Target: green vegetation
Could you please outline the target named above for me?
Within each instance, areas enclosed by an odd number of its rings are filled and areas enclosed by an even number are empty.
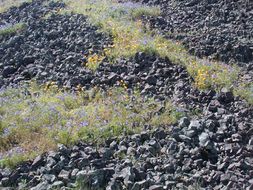
[[[24,29],[26,26],[24,23],[18,23],[13,25],[7,26],[8,27],[1,29],[0,27],[0,37],[3,36],[13,34],[18,32]]]
[[[71,92],[59,89],[54,83],[48,83],[42,87],[32,83],[25,87],[4,89],[0,91],[0,153],[5,156],[0,161],[0,167],[8,166],[12,167],[21,162],[49,150],[56,149],[58,142],[69,146],[80,140],[95,143],[101,143],[107,138],[120,136],[124,134],[130,134],[139,132],[144,125],[150,125],[154,127],[164,126],[175,123],[183,114],[177,111],[169,101],[163,104],[157,102],[153,99],[144,99],[137,90],[129,94],[126,90],[127,87],[109,89],[107,92],[97,88],[87,91],[83,91],[81,87],[78,92]],[[234,84],[238,77],[239,69],[235,66],[229,66],[216,62],[211,62],[204,59],[200,60],[188,54],[187,50],[180,44],[173,41],[168,40],[151,30],[139,20],[142,15],[157,16],[161,13],[158,7],[150,7],[139,4],[129,3],[117,3],[111,0],[65,0],[69,8],[63,12],[72,12],[87,15],[92,23],[96,24],[102,31],[107,33],[113,37],[113,44],[104,49],[100,54],[88,54],[86,66],[93,70],[106,58],[113,62],[120,57],[132,57],[138,52],[144,52],[150,54],[155,54],[164,58],[168,58],[174,63],[183,65],[194,79],[196,87],[203,89],[213,88],[218,91],[223,87],[230,87]],[[234,93],[248,100],[248,102],[253,104],[252,91],[252,84],[245,84],[237,87]],[[14,33],[23,29],[25,25],[20,23],[1,30],[0,31],[0,36]]]
[[[10,88],[4,90],[0,92],[0,115],[1,119],[0,128],[0,151],[7,155],[6,151],[18,148],[18,154],[13,150],[7,159],[2,160],[2,165],[12,166],[19,162],[24,160],[29,156],[38,154],[56,148],[58,143],[70,145],[80,140],[87,142],[98,143],[102,143],[106,138],[115,137],[125,134],[130,134],[140,131],[146,123],[147,124],[156,127],[162,126],[174,123],[182,116],[182,113],[177,112],[172,105],[168,102],[164,105],[152,99],[143,99],[137,91],[130,94],[123,88],[111,89],[106,92],[96,88],[89,91],[82,91],[81,89],[76,93],[59,90],[52,82],[42,87],[32,84],[25,88],[18,89]]]
[[[17,153],[17,152],[12,155],[10,156],[12,157],[7,157],[7,155],[4,159],[0,160],[0,166],[1,168],[6,167],[11,168],[15,168],[19,163],[24,162],[30,159],[32,159],[39,153],[37,152],[31,152],[33,151],[29,152],[29,154],[21,154]]]
[[[105,56],[103,55],[94,54],[90,54],[87,58],[87,62],[83,64],[91,70],[95,71],[98,67],[101,62],[105,59]]]
[[[18,6],[25,2],[30,2],[33,0],[4,0],[0,2],[0,13],[4,12],[10,8],[14,6]]]
[[[251,105],[253,105],[253,82],[249,82],[245,83],[240,83],[240,86],[237,86],[234,90],[234,94],[238,96],[239,96],[244,99]]]
[[[188,54],[187,50],[180,44],[170,40],[166,39],[160,35],[156,34],[155,31],[150,30],[148,26],[144,25],[140,20],[141,15],[157,16],[161,13],[158,7],[151,7],[135,3],[128,2],[126,3],[117,3],[111,0],[67,0],[68,9],[64,12],[72,12],[87,15],[92,23],[96,25],[104,32],[110,34],[113,38],[113,45],[107,48],[105,48],[101,55],[92,55],[93,58],[94,56],[101,57],[106,56],[112,63],[116,58],[123,57],[132,57],[138,52],[145,52],[151,54],[155,54],[161,57],[167,57],[174,63],[184,65],[190,75],[194,78],[196,87],[204,90],[210,88],[216,89],[218,91],[223,87],[229,87],[237,80],[238,74],[238,68],[234,66],[229,66],[216,62],[211,62],[207,60],[201,60]],[[98,65],[103,59],[92,59],[91,63],[86,64],[89,68],[96,69]]]

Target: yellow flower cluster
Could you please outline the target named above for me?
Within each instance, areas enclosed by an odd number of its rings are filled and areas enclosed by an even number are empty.
[[[76,90],[77,94],[81,95],[82,94],[84,93],[85,89],[85,88],[81,86],[83,85],[78,84],[76,87],[75,92]]]
[[[56,82],[50,81],[51,82],[46,82],[45,86],[44,87],[44,91],[53,90],[58,90],[58,86],[57,86]]]
[[[126,90],[127,90],[127,84],[122,80],[119,81],[121,86]]]
[[[89,57],[88,58],[88,63],[95,64],[102,61],[104,58],[103,56],[100,56],[96,54],[93,55]]]
[[[102,56],[103,54],[104,58],[108,56],[108,54],[109,56],[112,50],[115,46],[113,43],[112,45],[108,45],[107,47],[103,49]]]
[[[106,56],[102,56],[97,54],[94,54],[90,56],[89,55],[87,61],[84,65],[93,70],[97,68],[100,63],[102,62],[105,57]]]
[[[202,69],[198,69],[197,74],[197,76],[195,78],[195,83],[197,87],[201,89],[205,89],[209,87],[209,83],[208,81],[210,77],[210,72],[209,74],[208,70],[201,68]]]

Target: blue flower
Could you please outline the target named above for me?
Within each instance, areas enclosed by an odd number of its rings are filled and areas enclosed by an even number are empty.
[[[89,124],[89,122],[87,121],[82,121],[79,125],[82,127],[87,127]]]

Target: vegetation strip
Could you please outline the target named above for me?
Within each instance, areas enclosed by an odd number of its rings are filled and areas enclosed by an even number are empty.
[[[105,96],[98,92],[91,96],[85,92],[75,94],[68,92],[62,92],[52,84],[44,92],[40,89],[34,86],[24,92],[19,92],[19,90],[9,89],[3,91],[0,98],[2,99],[0,112],[1,118],[0,129],[1,135],[0,139],[1,145],[0,150],[3,152],[9,150],[16,150],[21,151],[21,155],[16,155],[10,159],[4,159],[2,165],[11,165],[21,160],[28,159],[27,155],[33,155],[55,148],[57,143],[62,143],[67,145],[72,144],[80,140],[96,142],[103,140],[111,136],[117,136],[125,132],[129,133],[136,132],[145,124],[149,124],[155,127],[168,124],[173,123],[181,116],[173,107],[170,103],[167,103],[165,112],[157,114],[160,106],[153,100],[142,100],[139,94],[130,95],[118,89],[111,90],[105,95],[110,95],[109,97]],[[85,0],[83,1],[67,1],[68,5],[71,11],[78,7],[75,11],[89,16],[91,22],[97,24],[104,31],[112,35],[115,42],[100,55],[95,54],[87,57],[87,65],[94,69],[96,64],[107,58],[113,62],[120,57],[132,57],[138,52],[144,52],[150,54],[156,54],[162,57],[167,57],[176,63],[182,64],[187,68],[189,73],[194,77],[197,87],[204,89],[211,87],[218,89],[222,87],[231,85],[237,73],[233,68],[225,65],[213,64],[207,61],[199,60],[187,54],[186,50],[179,44],[169,41],[149,30],[147,25],[145,27],[139,19],[143,15],[157,16],[160,12],[157,7],[148,7],[140,4],[126,3],[121,4],[105,0],[99,3],[96,1]],[[3,35],[12,33],[22,29],[25,25],[20,23],[2,30]],[[87,115],[82,118],[77,118],[77,111],[84,111]],[[41,139],[39,145],[33,142],[38,139]],[[58,96],[63,96],[63,101],[59,100]],[[84,122],[86,126],[78,127]],[[251,96],[247,92],[243,92],[247,96]],[[132,103],[136,106],[132,110]],[[116,104],[116,111],[112,109]],[[94,106],[99,108],[94,110]],[[216,76],[210,76],[211,73]],[[85,119],[81,122],[79,119]],[[30,139],[29,143],[26,139]],[[99,119],[95,118],[96,115]]]
[[[113,38],[113,45],[107,48],[99,55],[93,55],[89,56],[86,65],[93,70],[97,68],[100,62],[107,57],[111,62],[120,57],[129,57],[133,56],[138,52],[143,52],[151,54],[156,54],[163,58],[167,57],[174,63],[183,65],[194,79],[196,87],[201,90],[205,90],[210,88],[214,89],[218,92],[224,87],[229,89],[233,87],[234,94],[240,96],[246,100],[249,104],[253,104],[253,93],[251,87],[241,88],[246,85],[241,83],[236,85],[240,71],[239,67],[235,65],[230,66],[217,61],[212,61],[205,59],[199,59],[190,55],[184,47],[180,43],[166,39],[162,36],[151,30],[148,26],[143,24],[140,20],[141,16],[159,16],[161,10],[157,7],[144,5],[137,3],[125,2],[127,3],[117,3],[116,1],[108,0],[96,1],[98,0],[80,0],[76,1],[68,0],[66,2],[68,6],[68,11],[86,15],[89,17],[91,23],[93,23],[100,27],[101,30],[110,34]],[[251,84],[245,86],[252,86],[252,82]]]
[[[9,25],[2,27],[0,27],[0,37],[3,36],[13,34],[18,32],[19,31],[23,30],[26,26],[26,24],[22,23],[18,23],[16,24],[12,24],[14,25],[10,24]]]
[[[207,60],[201,60],[189,55],[182,45],[166,39],[152,31],[139,20],[142,15],[158,16],[160,13],[159,7],[151,7],[136,3],[126,2],[128,3],[119,3],[109,0],[96,1],[98,0],[83,0],[73,1],[69,0],[67,3],[69,10],[77,13],[87,15],[90,19],[90,21],[98,26],[105,32],[107,32],[112,35],[114,42],[113,47],[105,50],[105,55],[113,60],[119,57],[129,57],[133,56],[138,52],[144,52],[152,54],[157,54],[162,57],[167,57],[174,63],[185,65],[189,74],[194,78],[196,86],[200,89],[214,88],[219,91],[223,87],[230,87],[238,77],[238,68],[229,66],[218,62],[211,62]]]
[[[11,166],[24,159],[29,155],[33,156],[56,148],[58,143],[70,145],[80,140],[95,143],[100,143],[109,138],[140,131],[144,125],[149,125],[155,127],[163,126],[174,123],[183,115],[176,111],[174,107],[168,102],[164,105],[152,99],[144,100],[137,91],[132,94],[128,94],[124,88],[112,89],[107,92],[101,91],[96,88],[90,91],[81,91],[77,93],[78,94],[65,91],[60,91],[54,84],[50,83],[42,89],[33,83],[27,88],[20,89],[8,88],[0,92],[0,114],[1,118],[0,127],[0,151],[3,152],[10,150],[14,150],[5,153],[6,158],[2,160],[2,165],[6,165]]]

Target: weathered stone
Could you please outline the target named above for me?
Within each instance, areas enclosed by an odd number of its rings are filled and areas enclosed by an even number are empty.
[[[62,170],[61,171],[58,176],[59,179],[67,183],[69,179],[70,175],[70,171]]]
[[[64,183],[61,181],[55,181],[51,186],[52,189],[58,189],[64,186]]]
[[[149,187],[149,190],[163,190],[163,187],[160,185],[153,185]]]
[[[184,117],[180,119],[179,123],[179,127],[184,128],[188,127],[190,124],[190,122],[188,118],[186,117]]]
[[[33,167],[31,168],[36,168],[44,164],[45,160],[44,160],[43,156],[39,155],[40,156],[36,157],[31,166]]]
[[[42,182],[40,183],[36,186],[31,188],[31,190],[47,190],[49,188],[49,184],[46,182]]]

